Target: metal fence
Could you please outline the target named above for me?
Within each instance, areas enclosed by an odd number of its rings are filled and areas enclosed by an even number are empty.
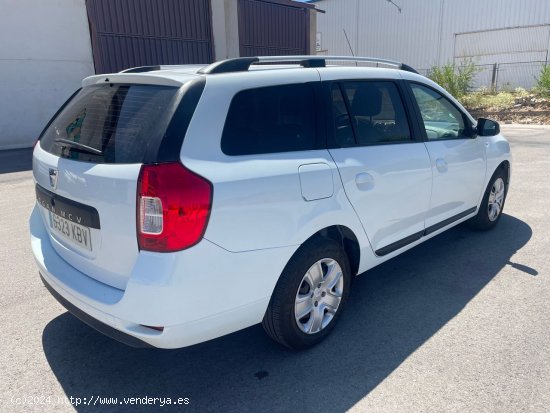
[[[521,87],[527,90],[532,89],[536,84],[539,76],[542,70],[546,65],[547,61],[529,61],[527,62],[506,62],[490,64],[474,65],[476,69],[473,82],[474,90],[485,89],[496,91],[512,91],[517,88]],[[430,69],[420,69],[419,73],[429,77]],[[454,70],[459,70],[462,66],[457,66]]]

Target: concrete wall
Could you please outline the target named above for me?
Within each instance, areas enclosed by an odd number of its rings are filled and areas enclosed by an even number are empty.
[[[211,0],[212,20],[213,36],[216,61],[232,58],[239,57],[239,43],[238,20],[238,7],[237,0]]]
[[[309,48],[310,54],[315,55],[316,53],[316,44],[317,22],[317,16],[318,12],[314,9],[310,9],[308,10],[309,22]]]
[[[94,71],[85,0],[0,0],[0,149],[27,147],[31,146],[44,126],[59,107],[80,85],[82,78],[93,74]]]

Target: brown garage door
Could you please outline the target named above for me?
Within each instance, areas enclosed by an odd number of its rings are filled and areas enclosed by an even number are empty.
[[[209,63],[213,62],[213,51],[210,0],[86,0],[86,4],[90,26],[94,61],[96,73],[104,73],[117,72],[126,68],[147,65],[170,64]]]
[[[269,1],[255,0],[238,0],[240,56],[294,55],[300,55],[309,54],[309,17],[307,9],[313,6],[286,0],[273,0]]]

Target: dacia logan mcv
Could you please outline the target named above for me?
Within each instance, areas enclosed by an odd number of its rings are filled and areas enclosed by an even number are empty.
[[[474,120],[460,103],[439,86],[402,63],[360,57],[352,60],[389,66],[385,68],[325,64],[351,58],[318,56],[234,58],[207,66],[138,67],[119,73],[89,77],[46,126],[34,149],[33,166],[37,202],[30,219],[32,250],[45,286],[69,310],[96,329],[130,345],[177,348],[209,340],[261,322],[269,336],[294,350],[313,346],[331,332],[343,310],[354,277],[466,220],[479,229],[490,229],[499,221],[510,181],[510,148],[495,122],[486,119]]]

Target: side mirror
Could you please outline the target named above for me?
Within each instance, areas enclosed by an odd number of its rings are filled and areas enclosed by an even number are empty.
[[[480,118],[477,123],[476,131],[479,136],[494,136],[500,133],[500,128],[499,123],[490,119]]]

